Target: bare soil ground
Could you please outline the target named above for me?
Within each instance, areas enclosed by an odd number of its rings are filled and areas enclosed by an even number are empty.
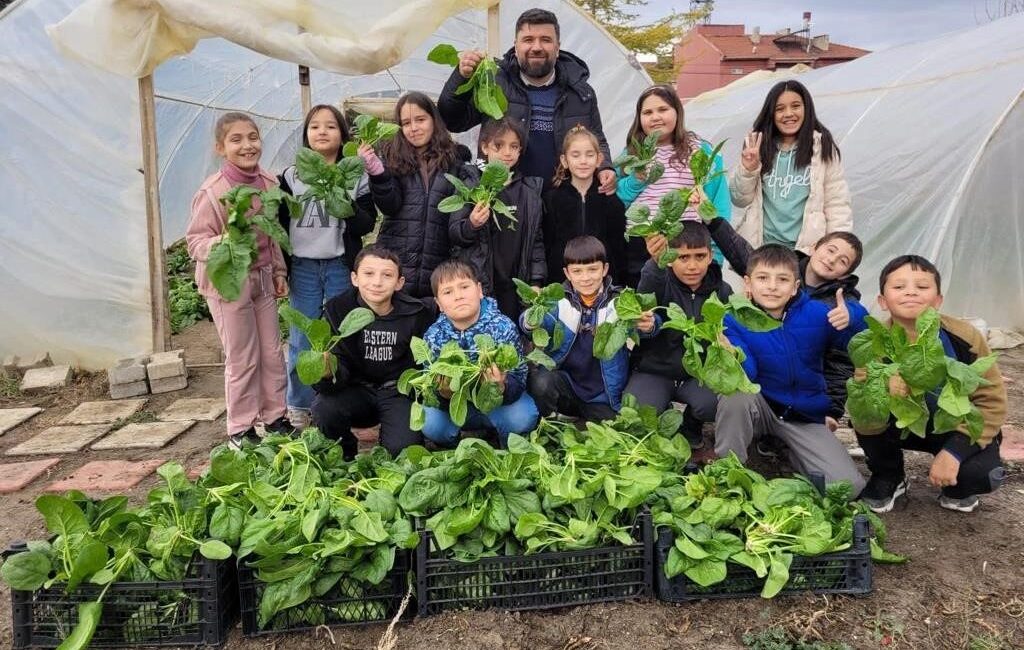
[[[890,532],[889,549],[911,558],[904,566],[875,566],[873,594],[863,598],[798,596],[764,600],[706,601],[677,606],[653,601],[589,606],[535,613],[475,612],[450,613],[398,625],[396,649],[428,648],[470,650],[657,650],[675,648],[743,648],[742,634],[778,627],[805,641],[841,641],[854,648],[926,648],[986,650],[1024,648],[1024,467],[1009,464],[1008,478],[1001,491],[984,497],[979,511],[965,516],[938,508],[935,489],[927,484],[929,456],[913,453],[907,458],[911,484],[908,500],[885,517]],[[85,452],[64,458],[51,472],[18,493],[0,496],[0,543],[39,537],[45,532],[32,503],[44,486],[91,460],[115,458],[179,460],[189,469],[203,462],[210,449],[224,439],[224,421],[200,423],[162,450]],[[0,398],[0,407],[39,405],[46,411],[0,438],[0,450],[9,449],[57,421],[83,400],[106,399],[105,374],[79,376],[71,387],[59,393],[36,397]],[[247,639],[234,629],[225,647],[229,650],[248,649],[296,650],[300,648],[376,648],[386,625]],[[210,367],[190,370],[189,389],[149,398],[145,410],[156,414],[176,398],[222,396],[222,370]],[[1024,347],[1004,353],[999,361],[1010,395],[1009,425],[1024,427]],[[189,364],[219,362],[219,346],[211,323],[202,322],[175,338],[175,347],[185,346]],[[0,606],[0,645],[11,645],[10,607]],[[155,483],[151,476],[130,493],[140,499]],[[0,600],[8,601],[7,587],[0,587]]]

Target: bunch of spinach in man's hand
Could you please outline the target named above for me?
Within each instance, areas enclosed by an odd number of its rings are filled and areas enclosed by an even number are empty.
[[[453,213],[460,210],[468,204],[471,208],[480,203],[486,204],[490,209],[495,226],[501,231],[502,224],[497,215],[502,215],[507,219],[506,228],[515,229],[517,221],[514,215],[514,206],[508,206],[497,197],[510,180],[512,173],[507,166],[500,162],[491,162],[484,165],[479,183],[472,189],[454,175],[445,173],[445,178],[455,187],[456,193],[442,200],[438,205],[438,210],[443,213]]]
[[[206,263],[206,275],[220,295],[227,301],[233,301],[239,298],[242,286],[258,253],[257,235],[253,228],[260,230],[287,252],[291,251],[288,235],[278,222],[277,213],[283,203],[294,218],[301,213],[301,206],[296,200],[276,187],[261,191],[250,186],[238,185],[225,192],[219,199],[226,209],[227,217],[222,238],[211,246]],[[257,213],[247,217],[257,199],[260,205]]]
[[[361,145],[373,146],[393,138],[401,130],[398,125],[383,121],[376,117],[364,114],[355,117],[352,130],[352,139],[344,145],[342,153],[345,158],[358,157],[358,150]]]
[[[503,393],[499,385],[487,378],[493,365],[504,374],[518,367],[522,361],[514,345],[506,343],[497,344],[490,335],[478,334],[473,337],[475,349],[471,351],[464,350],[454,341],[449,341],[440,349],[435,359],[426,342],[417,337],[412,337],[411,348],[415,362],[424,367],[406,369],[399,378],[397,388],[402,394],[412,396],[414,400],[410,413],[410,427],[414,430],[421,430],[425,422],[424,406],[439,407],[438,389],[443,385],[452,393],[449,402],[449,414],[453,422],[460,427],[465,424],[470,402],[482,413],[488,413],[502,404]]]
[[[295,164],[297,177],[306,185],[308,189],[298,198],[303,204],[312,201],[322,201],[329,216],[340,219],[345,219],[355,214],[354,201],[354,193],[364,170],[364,162],[359,155],[344,156],[335,164],[328,163],[322,154],[304,146],[296,154]]]
[[[543,351],[547,349],[556,350],[561,346],[564,339],[564,331],[559,320],[555,317],[552,333],[548,332],[543,325],[546,315],[553,312],[557,315],[557,303],[565,297],[565,290],[561,283],[551,283],[539,291],[517,278],[513,278],[518,297],[526,306],[523,317],[525,325],[529,329],[534,348],[527,356],[527,360],[550,369],[555,368],[555,362]]]
[[[338,327],[338,334],[332,336],[330,323],[323,319],[311,319],[287,304],[280,304],[279,313],[286,323],[302,332],[310,343],[310,349],[301,351],[296,359],[296,370],[300,381],[307,385],[312,385],[324,379],[328,373],[333,377],[337,371],[337,357],[331,353],[336,345],[343,339],[360,331],[374,321],[375,315],[372,310],[362,307],[357,307],[348,312]]]
[[[599,324],[594,334],[593,349],[594,356],[602,360],[609,360],[631,339],[635,344],[639,344],[639,336],[636,328],[638,322],[645,312],[653,311],[657,306],[656,296],[652,293],[640,294],[631,288],[626,288],[612,301],[616,317],[615,321],[606,321]]]
[[[493,119],[500,119],[508,109],[508,101],[503,91],[496,81],[496,75],[499,69],[495,60],[490,57],[484,57],[475,69],[471,77],[462,84],[455,90],[454,95],[461,95],[472,91],[472,100],[478,110]],[[428,54],[428,61],[457,68],[459,67],[459,57],[458,50],[451,44],[438,44]]]
[[[652,184],[658,181],[663,175],[665,170],[664,165],[655,161],[655,157],[660,131],[655,130],[640,141],[635,138],[631,139],[632,150],[636,153],[626,153],[613,161],[613,166],[621,169],[625,175],[642,174],[644,182]]]
[[[724,316],[731,314],[744,327],[753,332],[766,332],[779,327],[780,323],[745,298],[736,294],[731,295],[728,303],[723,304],[715,294],[711,294],[701,307],[701,321],[688,317],[682,309],[673,302],[668,307],[662,329],[675,330],[684,333],[682,365],[688,374],[719,395],[729,395],[737,392],[758,393],[760,387],[749,380],[741,364],[746,358],[740,349],[728,344],[725,334]]]
[[[851,338],[848,350],[855,367],[865,369],[866,376],[863,381],[852,378],[847,381],[847,408],[855,427],[866,432],[886,428],[891,415],[904,437],[910,433],[924,438],[931,419],[934,431],[940,433],[962,430],[976,443],[984,428],[983,416],[969,398],[980,387],[989,383],[983,376],[992,366],[996,358],[995,353],[979,358],[969,365],[946,356],[940,336],[940,315],[934,308],[928,308],[918,318],[915,325],[916,337],[912,342],[904,329],[897,324],[887,327],[872,317],[867,317],[868,328]],[[908,387],[908,395],[890,395],[890,381],[897,374]],[[931,415],[925,397],[930,393],[935,397],[937,410]]]

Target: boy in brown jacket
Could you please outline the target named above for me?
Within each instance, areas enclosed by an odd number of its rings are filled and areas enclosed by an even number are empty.
[[[925,451],[935,456],[929,472],[929,482],[940,489],[939,504],[946,509],[969,513],[979,505],[978,495],[991,492],[999,486],[1003,475],[999,452],[1002,437],[1000,429],[1005,421],[1007,405],[1006,392],[998,366],[994,364],[983,375],[988,383],[979,387],[969,398],[983,416],[984,427],[980,438],[975,444],[961,431],[931,432],[923,438],[912,435],[903,438],[891,418],[886,428],[872,430],[853,421],[859,443],[864,450],[868,467],[873,474],[860,497],[874,512],[890,512],[896,499],[907,491],[903,457],[903,449]],[[942,301],[940,273],[931,262],[917,255],[904,255],[891,260],[881,271],[879,305],[891,314],[892,320],[914,338],[916,319],[929,307],[940,308]],[[947,356],[968,364],[990,353],[984,336],[969,323],[941,314],[940,339]],[[905,394],[906,384],[896,375],[890,383],[891,394]],[[860,369],[854,379],[864,377]]]

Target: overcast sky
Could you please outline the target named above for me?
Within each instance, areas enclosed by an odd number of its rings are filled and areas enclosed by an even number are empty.
[[[812,11],[812,35],[828,34],[833,42],[874,50],[910,42],[928,39],[937,34],[969,28],[988,22],[985,0],[717,0],[709,23],[745,24],[748,32],[758,25],[764,35],[786,27],[800,29],[803,11]],[[642,10],[643,17],[649,19],[664,15],[673,10],[686,11],[689,7],[689,0],[649,0],[649,4]],[[990,10],[997,5],[996,0],[988,0]]]

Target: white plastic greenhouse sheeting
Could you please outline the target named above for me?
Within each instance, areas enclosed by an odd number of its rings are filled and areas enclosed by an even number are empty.
[[[848,63],[807,72],[798,77],[812,92],[818,117],[838,139],[852,198],[855,232],[864,240],[866,259],[858,271],[865,304],[874,307],[879,270],[890,258],[907,253],[922,254],[936,263],[942,274],[946,313],[983,318],[991,326],[1024,328],[1024,35],[1024,14],[930,40],[878,52]],[[713,142],[729,138],[723,152],[728,165],[737,163],[745,131],[749,130],[767,92],[779,77],[752,84],[740,84],[695,98],[686,105],[687,125]]]
[[[0,138],[4,151],[0,164],[5,199],[0,208],[0,355],[49,350],[54,358],[100,369],[116,359],[151,348],[146,238],[137,82],[60,56],[43,27],[60,21],[81,3],[74,0],[21,0],[0,17]],[[264,136],[263,166],[279,172],[295,154],[302,119],[296,65],[267,57],[221,39],[205,39],[187,56],[172,58],[155,70],[161,202],[165,244],[183,236],[191,198],[201,181],[217,164],[212,152],[212,126],[221,110],[243,110],[257,114]],[[562,46],[589,61],[612,151],[623,145],[636,97],[650,81],[619,45],[569,2],[513,0],[500,3],[502,52],[512,43],[515,18],[529,6],[554,9],[562,25]],[[405,61],[384,72],[359,77],[312,71],[312,102],[337,102],[360,95],[393,95],[411,88],[437,94],[451,69],[425,61],[426,52],[438,42],[450,42],[461,48],[486,46],[486,11],[477,9],[450,18]],[[362,16],[380,15],[399,2],[358,3]]]

